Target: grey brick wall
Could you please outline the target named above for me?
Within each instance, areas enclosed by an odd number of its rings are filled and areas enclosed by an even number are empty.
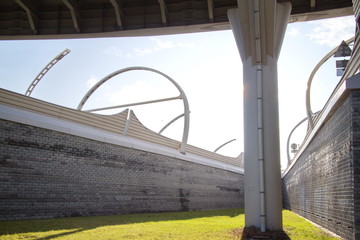
[[[171,158],[169,157],[96,141],[8,121],[0,120],[0,219],[19,219],[116,214],[146,212],[179,211],[226,208],[243,208],[243,175],[207,166]]]
[[[352,150],[351,154],[352,160],[353,176],[354,200],[353,198],[354,204],[354,210],[355,234],[355,239],[360,239],[360,91],[352,91],[352,103],[351,110],[352,120],[351,124],[352,130],[352,143],[351,150]]]
[[[292,168],[283,179],[283,201],[284,207],[293,211],[330,230],[347,239],[360,239],[359,231],[360,215],[359,209],[360,197],[360,174],[360,157],[360,91],[351,91],[349,95],[341,104],[331,117],[322,127],[315,137]]]

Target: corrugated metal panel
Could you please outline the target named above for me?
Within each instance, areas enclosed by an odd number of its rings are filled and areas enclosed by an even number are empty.
[[[191,153],[215,160],[226,163],[243,168],[243,166],[241,158],[234,158],[225,156],[212,152],[206,150],[193,146],[189,145],[187,148],[187,151]]]
[[[180,148],[180,142],[177,141],[163,136],[148,129],[140,122],[136,116],[133,111],[130,111],[130,117],[131,121],[129,127],[128,136],[129,136],[145,140],[151,142],[166,146],[177,150],[178,149]]]
[[[109,116],[85,112],[60,106],[46,102],[2,89],[0,89],[0,104],[6,105],[25,110],[73,122],[121,134],[123,135],[127,119],[128,109],[118,114]],[[130,111],[128,130],[126,135],[149,142],[165,146],[177,150],[180,148],[180,142],[163,136],[145,127],[136,116],[133,111]],[[225,156],[199,148],[191,145],[187,145],[186,150],[189,153],[203,157],[243,168],[242,158],[234,158]]]
[[[115,115],[109,116],[102,115],[90,113],[63,107],[36,99],[1,89],[0,90],[0,104],[11,106],[29,111],[38,113],[53,117],[94,127],[109,131],[118,133],[122,133],[124,128],[127,115],[127,110]]]
[[[172,139],[167,138],[148,129],[139,121],[135,114],[131,110],[131,123],[130,123],[128,135],[133,137],[142,139],[151,142],[166,146],[175,149],[180,149],[180,142]],[[207,158],[234,165],[234,166],[243,167],[242,162],[240,158],[234,158],[225,156],[196,147],[191,145],[187,145],[186,152],[190,153]]]

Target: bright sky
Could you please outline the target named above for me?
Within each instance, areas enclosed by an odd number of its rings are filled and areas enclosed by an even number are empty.
[[[72,52],[54,66],[44,77],[32,93],[32,97],[75,109],[82,98],[93,84],[112,72],[128,67],[143,66],[156,69],[166,74],[180,84],[187,96],[191,108],[189,143],[196,146],[212,151],[222,144],[232,139],[238,139],[220,150],[219,153],[231,156],[238,156],[243,150],[242,63],[231,30],[215,32],[146,37],[63,40],[9,41],[0,41],[0,87],[5,89],[24,94],[29,85],[46,64],[67,47]],[[301,120],[306,117],[305,102],[305,92],[307,80],[312,70],[321,58],[342,41],[352,37],[355,31],[354,17],[350,16],[319,21],[289,24],[284,41],[278,65],[279,87],[280,121],[281,155],[282,168],[286,168],[286,140],[291,129]],[[132,71],[113,78],[103,85],[91,96],[84,109],[110,106],[174,96],[178,95],[176,88],[166,79],[153,73],[141,71]],[[182,101],[178,100],[169,102],[142,106],[132,108],[142,123],[147,127],[157,132],[172,119],[183,113]],[[339,80],[336,76],[335,63],[332,59],[319,71],[314,80],[312,92],[312,108],[314,113],[322,107]],[[162,134],[181,141],[183,120],[178,120]],[[304,135],[304,130],[298,129],[291,142],[301,143],[301,139]]]

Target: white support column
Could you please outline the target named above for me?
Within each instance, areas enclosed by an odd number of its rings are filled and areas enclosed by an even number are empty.
[[[269,230],[282,230],[282,207],[279,135],[278,102],[277,69],[277,61],[291,10],[290,2],[280,4],[273,0],[238,0],[238,8],[229,10],[228,15],[229,19],[243,64],[244,102],[244,149],[245,171],[245,225],[259,227],[262,231]]]

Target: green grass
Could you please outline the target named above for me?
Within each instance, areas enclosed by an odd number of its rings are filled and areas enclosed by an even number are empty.
[[[295,239],[301,240],[302,239],[317,239],[322,240],[333,239],[337,239],[339,238],[332,237],[325,233],[324,232],[307,221],[288,210],[284,210],[283,213],[283,226],[284,230],[292,240]]]
[[[0,239],[66,239],[89,240],[94,239],[98,240],[117,239],[184,239],[188,240],[193,239],[240,239],[243,233],[244,219],[244,213],[242,209],[230,209],[226,210],[214,210],[186,212],[144,214],[138,214],[111,216],[85,217],[36,220],[4,221],[0,221]],[[285,236],[286,234],[292,239],[335,239],[327,236],[323,232],[301,218],[288,211],[283,211]]]

